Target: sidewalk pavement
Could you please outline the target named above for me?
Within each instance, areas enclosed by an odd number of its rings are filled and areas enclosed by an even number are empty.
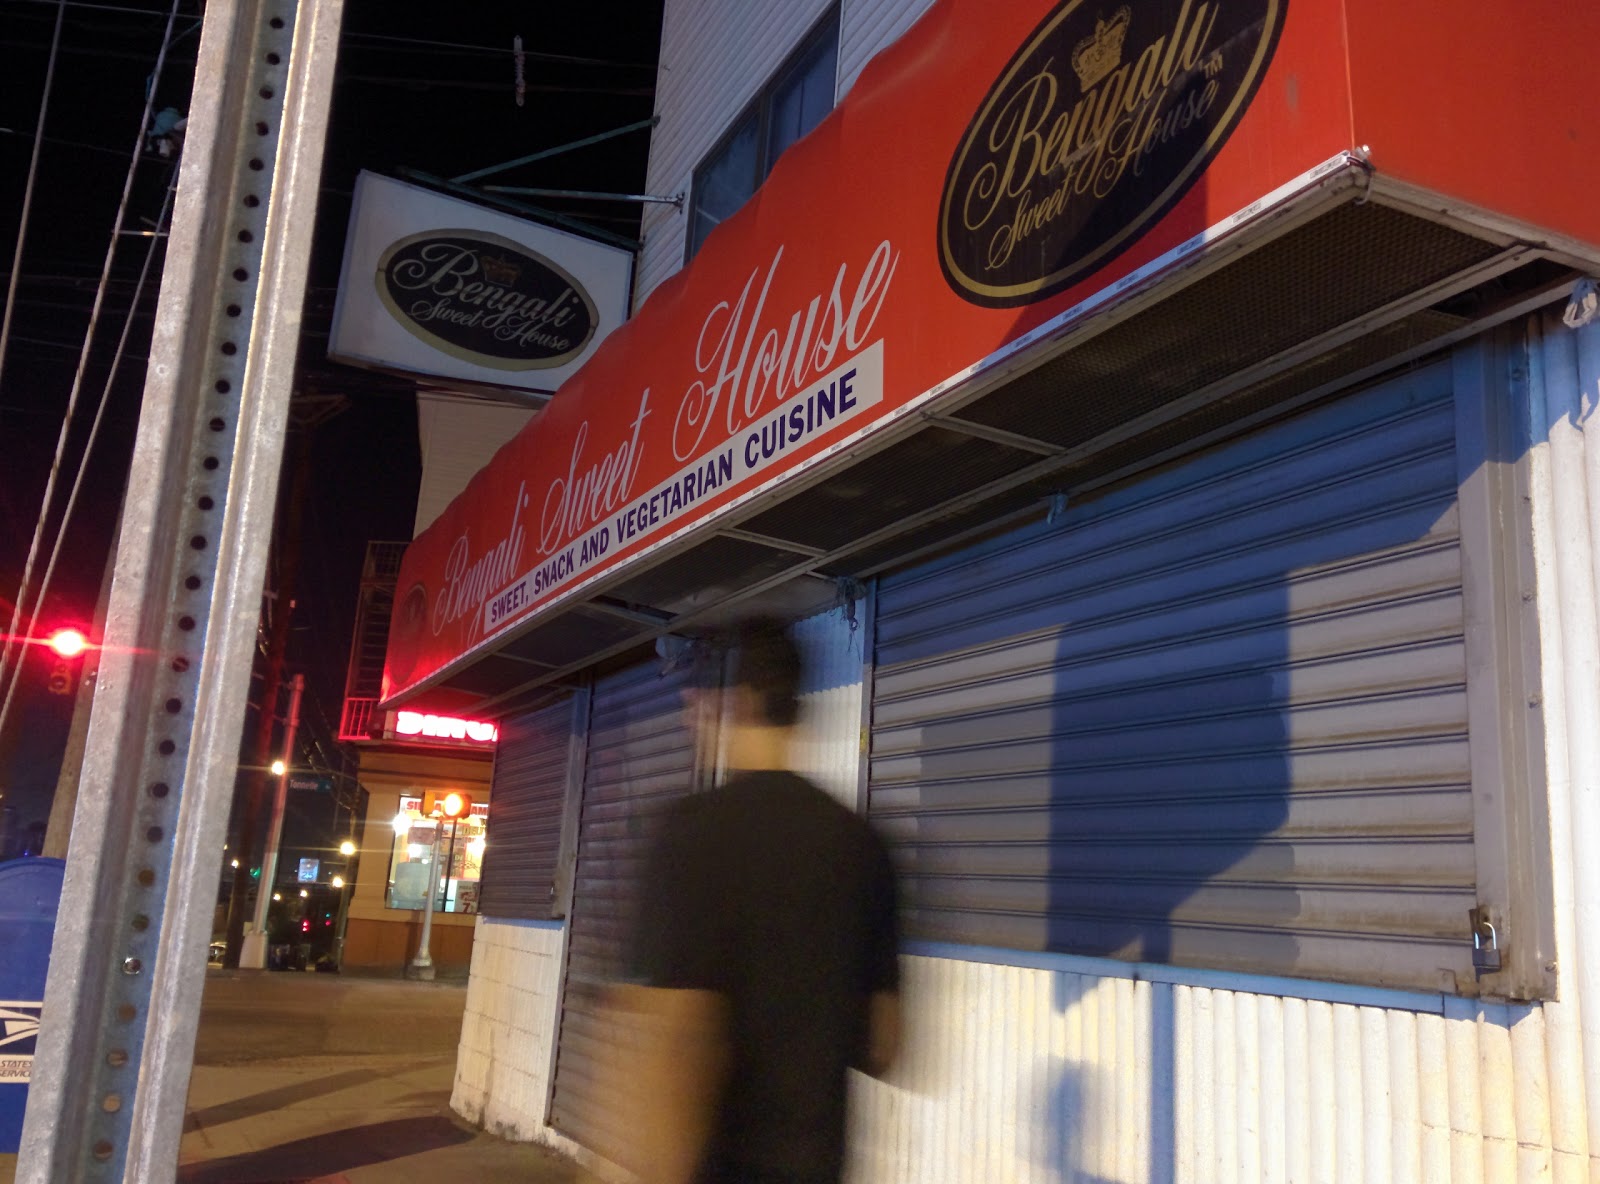
[[[455,1057],[388,1057],[291,1058],[248,1067],[197,1067],[192,1080],[178,1175],[179,1184],[285,1184],[289,1181],[315,1180],[328,1184],[359,1184],[363,1182],[520,1181],[529,1184],[568,1184],[578,1178],[571,1164],[540,1148],[506,1142],[470,1128],[450,1113],[448,1107]]]
[[[573,1184],[581,1178],[574,1164],[537,1146],[505,1142],[466,1125],[448,1107],[465,990],[459,986],[293,974],[215,975],[209,977],[181,1147],[177,1184],[452,1184],[456,1181]],[[11,1184],[16,1157],[0,1156],[0,1184]]]

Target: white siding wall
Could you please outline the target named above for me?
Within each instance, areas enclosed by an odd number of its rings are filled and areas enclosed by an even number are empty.
[[[841,99],[853,85],[863,68],[870,59],[903,34],[930,5],[933,0],[842,0],[841,19],[841,46],[837,95]]]
[[[655,110],[661,121],[652,133],[648,171],[648,192],[663,194],[690,193],[693,171],[761,87],[827,9],[829,0],[669,0],[664,16]],[[932,0],[842,0],[838,95],[842,97],[869,58],[904,32]],[[635,308],[640,307],[653,289],[683,266],[688,201],[682,211],[661,204],[647,206],[643,221],[643,245],[636,275]]]
[[[1536,344],[1530,355],[1530,424],[1534,440],[1532,495],[1548,784],[1551,801],[1552,875],[1555,892],[1559,1004],[1546,1008],[1550,1032],[1550,1119],[1557,1147],[1575,1157],[1588,1157],[1588,1177],[1575,1168],[1555,1179],[1600,1179],[1600,863],[1594,848],[1600,833],[1600,535],[1600,443],[1588,448],[1587,432],[1600,401],[1600,323],[1570,332],[1552,315],[1529,327]]]
[[[439,395],[418,394],[418,418],[422,465],[414,534],[422,533],[466,486],[468,482],[535,413],[530,410],[487,401]]]
[[[997,965],[947,957],[905,958],[908,1056],[888,1083],[861,1083],[855,1097],[854,1181],[965,1184],[1179,1181],[1330,1181],[1365,1183],[1589,1181],[1590,1164],[1552,1121],[1555,1107],[1566,1104],[1558,1033],[1545,1009],[1284,982],[1278,994],[1263,980],[1062,957],[1033,959],[1037,966]]]
[[[648,171],[648,192],[662,194],[689,193],[693,170],[824,11],[829,0],[692,0],[669,0],[664,15],[656,95],[659,123],[652,133]],[[660,204],[647,206],[643,222],[643,247],[636,272],[635,309],[657,285],[682,267],[688,202],[682,211]]]

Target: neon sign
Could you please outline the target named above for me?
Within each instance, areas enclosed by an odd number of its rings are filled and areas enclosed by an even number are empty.
[[[394,713],[394,731],[397,735],[452,740],[462,740],[482,744],[491,744],[498,740],[498,728],[492,723],[403,710]]]

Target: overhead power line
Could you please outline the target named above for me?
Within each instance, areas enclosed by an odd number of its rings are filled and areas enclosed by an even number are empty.
[[[94,0],[11,0],[15,3],[30,3],[35,4],[60,3],[67,8],[117,12],[160,18],[167,16],[165,10],[105,3]]]
[[[344,29],[342,41],[367,43],[360,48],[393,52],[413,52],[440,55],[511,55],[514,51],[513,44],[491,45],[445,41],[427,38]],[[523,56],[528,60],[558,64],[656,72],[656,63],[623,61],[555,52],[524,49]],[[163,10],[99,2],[95,0],[12,0],[12,2],[38,5],[62,3],[68,8],[112,12],[150,17],[165,17]]]
[[[16,293],[36,182],[44,129],[51,95],[65,12],[65,0],[58,0],[57,14],[41,98],[28,174],[26,179],[11,271],[8,282],[5,309],[0,321],[0,376],[3,376],[5,362],[16,301]],[[5,658],[0,654],[0,682],[4,678]],[[9,632],[15,632],[14,621]]]
[[[11,676],[0,704],[0,735],[4,728],[26,653],[10,668],[10,658],[16,646],[18,628],[48,521],[90,353],[128,206],[155,100],[158,82],[163,71],[181,1],[173,0],[150,80],[145,103],[101,272],[100,278],[47,480],[40,512],[19,583],[15,605],[0,654],[0,683],[5,683],[8,667]],[[65,520],[53,546],[49,567],[53,568],[65,527]],[[74,497],[87,461],[87,453],[81,459],[73,486]],[[33,603],[32,616],[36,616],[43,602],[44,583]],[[151,239],[152,251],[160,240]],[[13,277],[21,270],[14,263]]]
[[[73,140],[65,139],[57,137],[45,136],[43,142],[50,144],[77,148],[82,150],[115,155],[120,158],[127,156],[125,150]],[[18,135],[22,134],[11,128],[0,127],[0,135]]]
[[[494,46],[448,42],[419,38],[345,30],[344,41],[368,41],[384,43],[397,47],[415,47],[419,50],[443,50],[456,52],[497,55],[514,53],[513,47],[509,44]],[[656,64],[644,62],[622,62],[606,59],[525,49],[522,54],[526,59],[565,64],[656,71]]]

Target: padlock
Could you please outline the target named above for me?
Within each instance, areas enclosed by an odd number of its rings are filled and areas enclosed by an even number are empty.
[[[1474,944],[1473,955],[1474,968],[1478,973],[1495,972],[1501,970],[1501,954],[1498,948],[1497,934],[1492,923],[1485,918],[1479,920],[1474,928],[1473,937]],[[1484,930],[1487,930],[1487,945],[1484,939]]]

